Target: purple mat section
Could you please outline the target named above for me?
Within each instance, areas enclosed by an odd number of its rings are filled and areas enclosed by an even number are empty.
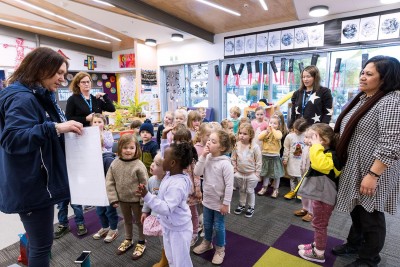
[[[94,208],[89,211],[84,213],[85,225],[88,231],[86,235],[80,236],[77,235],[77,227],[74,218],[70,218],[69,221],[70,230],[72,234],[76,237],[80,239],[82,239],[88,236],[90,236],[97,232],[101,227],[100,221],[99,218],[96,213],[96,208]],[[123,218],[119,217],[119,221],[123,220],[121,219]]]
[[[297,226],[291,225],[279,238],[273,245],[274,248],[281,250],[293,255],[300,257],[298,254],[298,245],[301,244],[311,243],[313,241],[314,233],[313,231]],[[326,252],[325,253],[325,263],[322,265],[328,267],[332,267],[337,257],[330,252],[332,248],[337,245],[343,244],[344,241],[339,239],[328,236]]]
[[[225,252],[226,253],[223,264],[220,266],[226,266],[233,267],[231,266],[249,267],[253,266],[266,251],[269,247],[269,246],[234,233],[226,230],[226,242],[227,244]],[[211,262],[215,251],[215,249],[208,251],[199,256]],[[214,245],[215,248],[215,242]]]

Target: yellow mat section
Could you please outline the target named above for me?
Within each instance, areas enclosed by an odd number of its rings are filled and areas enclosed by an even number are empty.
[[[256,263],[253,267],[292,267],[290,266],[297,267],[316,267],[321,266],[316,264],[298,257],[292,255],[277,249],[270,247]]]

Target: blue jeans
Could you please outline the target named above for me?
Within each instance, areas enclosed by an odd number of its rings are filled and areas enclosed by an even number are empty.
[[[212,241],[213,228],[215,230],[216,234],[216,245],[220,247],[224,247],[226,243],[225,220],[225,216],[223,215],[218,211],[213,210],[203,206],[203,222],[205,235],[205,239],[208,241]]]
[[[28,261],[30,267],[50,267],[50,261],[49,256],[53,242],[53,229],[54,207],[52,204],[51,206],[47,207],[27,213],[19,213],[20,219],[24,226],[26,232],[28,236],[29,244],[29,257]]]
[[[59,209],[58,214],[59,225],[68,226],[68,204],[72,205],[70,206],[72,207],[74,212],[75,218],[74,218],[76,225],[84,224],[85,223],[83,213],[83,209],[81,205],[70,204],[70,201],[68,200],[67,200],[57,204],[57,209]]]
[[[110,227],[111,230],[116,230],[117,228],[118,222],[118,218],[117,209],[111,206],[106,206],[108,207],[96,207],[96,212],[100,220],[100,222],[102,226],[102,228],[106,228]]]

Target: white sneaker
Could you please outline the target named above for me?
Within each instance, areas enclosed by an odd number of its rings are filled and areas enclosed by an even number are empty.
[[[93,235],[93,239],[98,240],[104,237],[108,234],[109,230],[109,228],[101,228],[98,232]]]
[[[263,187],[262,188],[257,194],[261,196],[265,194],[267,192],[267,188]]]
[[[114,230],[109,230],[107,235],[104,240],[105,243],[110,243],[117,238],[118,234],[118,229]]]

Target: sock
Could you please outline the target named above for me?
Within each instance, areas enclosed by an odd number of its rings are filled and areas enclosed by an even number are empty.
[[[315,253],[319,256],[323,256],[325,251],[326,250],[319,250],[315,248],[314,249]]]
[[[144,245],[145,244],[145,240],[140,240],[139,239],[138,244]]]

